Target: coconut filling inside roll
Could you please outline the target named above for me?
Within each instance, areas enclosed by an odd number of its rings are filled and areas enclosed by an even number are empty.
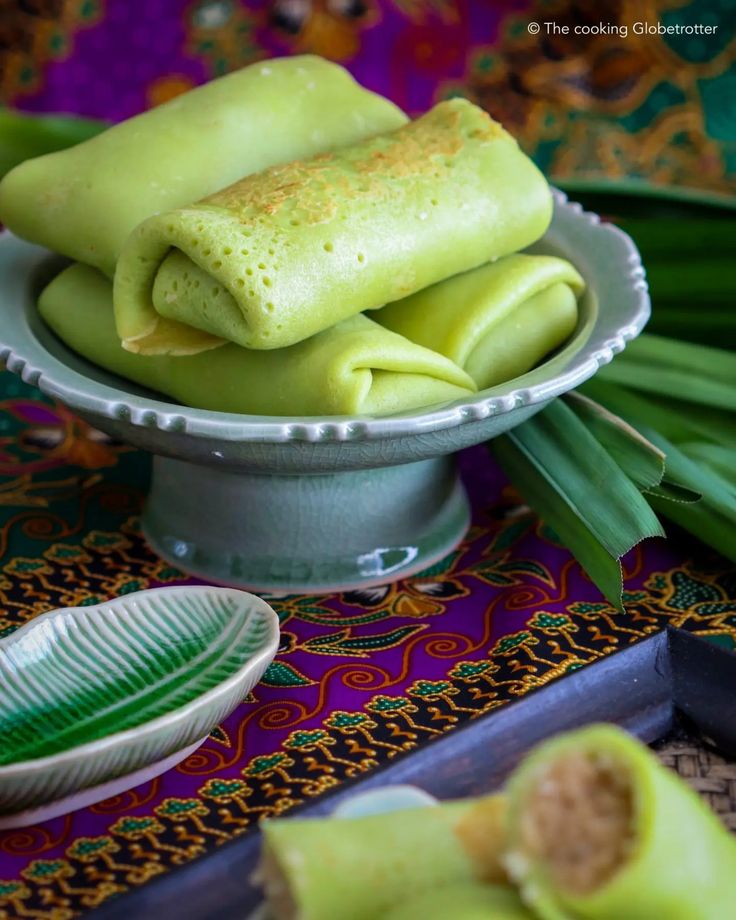
[[[633,791],[629,773],[625,765],[606,754],[589,751],[575,751],[560,757],[547,766],[537,779],[525,805],[520,824],[520,845],[524,854],[542,868],[560,892],[577,897],[589,895],[606,884],[626,863],[634,844],[635,811]]]

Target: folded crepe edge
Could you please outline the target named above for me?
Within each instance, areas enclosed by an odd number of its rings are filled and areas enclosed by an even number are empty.
[[[519,278],[502,279],[501,289],[491,303],[482,296],[474,309],[467,310],[450,334],[442,352],[463,368],[482,338],[493,334],[493,328],[505,321],[521,305],[556,284],[565,283],[574,293],[576,300],[580,299],[586,288],[586,284],[582,276],[568,260],[555,256],[514,253],[472,271],[496,270],[501,271],[505,260],[513,260],[516,266],[523,260],[530,269]],[[502,309],[495,314],[491,308],[500,302]],[[449,278],[444,284],[451,286],[453,279]],[[535,260],[533,265],[526,260]]]
[[[451,360],[382,327],[362,313],[341,322],[346,331],[323,347],[321,354],[322,375],[330,381],[328,392],[343,393],[337,401],[328,399],[323,409],[314,408],[308,415],[384,415],[423,408],[471,395],[477,390],[471,378]],[[81,263],[73,263],[51,280],[40,294],[39,311],[44,321],[67,346],[87,360],[97,364],[90,349],[69,333],[69,311],[64,301],[74,300],[74,285],[89,284],[100,286],[96,297],[109,299],[109,344],[117,341],[111,299],[111,282],[97,270]],[[223,407],[216,408],[181,399],[173,387],[166,387],[165,376],[154,383],[147,374],[140,376],[104,360],[98,366],[195,408],[246,415],[280,415],[298,417],[308,413],[284,413],[275,408],[267,412]],[[156,358],[165,362],[169,357],[177,362],[179,356],[138,354],[140,358]],[[230,349],[249,351],[234,343],[223,342]],[[256,351],[261,358],[282,350],[275,349],[268,352]],[[334,327],[312,338],[333,334]],[[295,349],[304,348],[306,341],[289,347]],[[393,385],[393,378],[398,378],[399,386]]]
[[[121,339],[121,345],[126,351],[144,356],[161,356],[165,355],[181,357],[190,356],[218,348],[229,343],[226,339],[221,338],[170,319],[157,316],[142,331]],[[171,344],[173,340],[177,344]]]

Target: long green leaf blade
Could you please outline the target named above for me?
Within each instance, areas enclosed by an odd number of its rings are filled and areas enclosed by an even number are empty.
[[[665,471],[665,462],[664,453],[649,441],[627,422],[604,407],[580,393],[574,392],[565,397],[566,402],[597,440],[640,490],[650,489],[661,484]]]
[[[732,561],[736,562],[736,528],[733,522],[721,515],[706,501],[699,502],[693,505],[681,504],[653,496],[650,500],[654,509]]]
[[[686,370],[712,380],[718,380],[725,384],[736,385],[736,355],[722,348],[711,347],[647,333],[640,336],[628,345],[626,350],[615,359],[615,363],[647,363],[653,365]],[[730,309],[731,321],[733,323],[733,308]]]
[[[736,405],[736,375],[731,384],[715,379],[710,379],[698,374],[689,368],[677,369],[662,364],[656,365],[649,361],[628,360],[626,361],[616,360],[598,372],[601,380],[666,397],[676,392],[684,402],[701,404],[732,412]]]
[[[647,424],[674,443],[699,440],[736,447],[736,414],[724,410],[701,406],[695,412],[692,404],[683,403],[678,400],[640,394],[620,385],[604,381],[599,374],[581,386],[580,391],[639,428],[643,424]]]
[[[492,442],[494,452],[505,472],[528,502],[560,537],[607,599],[622,610],[622,576],[619,558],[646,537],[665,536],[662,528],[654,513],[636,487],[568,406],[560,400],[556,400],[533,418]]]

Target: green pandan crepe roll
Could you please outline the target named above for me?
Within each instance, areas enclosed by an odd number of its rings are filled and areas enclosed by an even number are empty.
[[[196,204],[149,218],[129,236],[116,270],[114,299],[118,332],[127,349],[143,353],[191,354],[227,339],[249,348],[269,349],[294,344],[350,316],[409,295],[440,280],[526,246],[544,233],[551,219],[551,195],[545,179],[512,138],[482,110],[462,99],[441,103],[424,116],[392,132],[314,158],[274,167],[246,178]]]
[[[343,68],[316,57],[306,56],[260,62],[195,89],[145,113],[121,123],[75,147],[23,162],[0,182],[0,220],[20,236],[94,266],[111,276],[123,243],[135,226],[153,214],[188,204],[225,187],[245,175],[271,165],[331,149],[401,126],[407,119],[392,103],[360,87]]]
[[[534,920],[534,915],[525,907],[518,894],[511,887],[478,883],[468,883],[461,885],[450,885],[439,888],[431,888],[421,894],[408,899],[403,899],[393,908],[381,916],[381,920]]]
[[[474,385],[464,372],[447,359],[385,329],[363,315],[354,316],[291,348],[272,351],[252,351],[233,344],[190,357],[143,356],[124,351],[115,331],[110,281],[93,268],[76,263],[63,271],[42,292],[38,306],[45,321],[70,348],[97,365],[194,407],[236,413],[276,415],[384,415],[470,395]]]
[[[527,902],[543,920],[720,920],[736,915],[736,842],[710,809],[677,775],[660,764],[652,752],[616,727],[600,725],[561,736],[539,747],[522,765],[508,784],[509,809],[506,864]]]
[[[451,885],[500,884],[506,880],[500,861],[505,805],[500,795],[354,818],[300,819],[283,818],[263,822],[263,853],[259,874],[265,888],[269,916],[281,920],[378,920],[402,901],[422,896],[429,890]]]
[[[576,327],[578,315],[577,301],[584,289],[584,280],[569,262],[556,257],[513,254],[423,289],[372,314],[376,321],[416,342],[446,355],[466,370],[481,389],[509,380],[526,372],[569,337]]]

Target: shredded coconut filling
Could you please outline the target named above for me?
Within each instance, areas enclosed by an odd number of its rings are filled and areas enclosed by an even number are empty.
[[[626,861],[633,845],[634,831],[634,807],[631,780],[625,766],[608,755],[587,751],[578,751],[562,756],[547,766],[529,797],[521,821],[521,848],[531,859],[544,865],[554,884],[561,890],[575,897],[590,894],[610,880]]]

